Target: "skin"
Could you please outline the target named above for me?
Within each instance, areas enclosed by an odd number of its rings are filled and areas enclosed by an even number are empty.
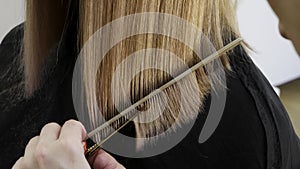
[[[90,165],[95,169],[124,169],[124,167],[120,164],[111,156],[103,150],[98,151],[98,152],[90,162],[86,161],[84,154],[84,150],[82,141],[87,136],[85,129],[81,123],[77,121],[71,120],[65,123],[62,127],[55,123],[51,123],[44,126],[39,136],[32,138],[28,144],[25,150],[25,155],[18,160],[13,167],[13,169],[29,169],[33,168],[38,169],[70,169],[68,168],[77,169],[91,169]]]
[[[300,10],[299,12],[300,6],[300,1],[298,0],[268,0],[269,3],[272,8],[277,15],[279,19],[279,28],[282,35],[286,38],[291,40],[295,48],[299,55],[300,55]]]

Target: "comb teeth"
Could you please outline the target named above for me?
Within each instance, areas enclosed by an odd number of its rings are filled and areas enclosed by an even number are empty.
[[[107,139],[111,134],[115,132],[120,130],[123,125],[128,123],[136,117],[137,113],[136,109],[128,113],[109,123],[110,122],[106,122],[107,125],[100,130],[93,136],[89,136],[89,138],[93,137],[94,138],[100,142],[103,140]]]

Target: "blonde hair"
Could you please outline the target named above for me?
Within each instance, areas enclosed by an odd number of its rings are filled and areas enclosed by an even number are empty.
[[[79,11],[79,34],[81,47],[97,31],[102,27],[116,19],[127,15],[145,12],[157,12],[170,14],[181,18],[193,24],[209,39],[216,49],[220,49],[224,46],[224,42],[228,42],[240,36],[236,24],[235,12],[232,1],[216,0],[132,0],[128,1],[124,0],[80,0]],[[103,105],[100,109],[106,119],[110,119],[118,113],[115,107],[114,103],[120,101],[114,100],[111,96],[111,91],[120,92],[125,89],[112,89],[111,83],[113,78],[113,74],[117,66],[131,54],[138,50],[150,48],[156,48],[168,50],[175,54],[188,65],[191,66],[199,61],[191,49],[181,42],[166,36],[151,34],[144,34],[130,37],[117,44],[107,54],[101,63],[97,72],[96,89],[95,93],[85,96],[88,101],[89,112],[92,122],[99,117],[98,112],[94,111],[95,104]],[[25,48],[24,59],[26,92],[31,94],[38,88],[41,75],[42,66],[47,52],[53,43],[58,40],[63,29],[64,19],[57,21],[53,20],[53,8],[57,8],[55,13],[61,15],[65,18],[65,14],[62,9],[67,7],[66,3],[62,3],[61,0],[48,0],[41,2],[37,0],[27,0],[27,19],[25,29]],[[165,93],[167,97],[165,100],[156,96],[151,100],[144,104],[155,104],[160,105],[162,101],[170,105],[163,112],[163,116],[158,118],[150,123],[135,123],[136,127],[136,132],[138,137],[148,137],[162,133],[165,129],[170,127],[176,121],[181,122],[185,122],[197,115],[199,109],[191,109],[189,104],[194,104],[193,99],[196,98],[191,98],[185,101],[187,105],[184,106],[183,119],[176,119],[179,115],[178,100],[180,93],[177,86],[175,85],[166,89]],[[135,102],[140,99],[172,78],[168,73],[157,70],[146,70],[136,75],[131,82],[131,88],[129,92],[131,97],[131,102]],[[193,90],[198,93],[201,101],[203,101],[205,96],[211,88],[209,79],[206,70],[202,68],[193,73],[189,78],[184,79],[182,83],[185,85],[187,90]],[[84,69],[84,75],[89,82],[86,83],[85,89],[86,93],[91,93],[90,89],[94,82],[91,82],[89,71],[91,61],[85,59],[88,57],[83,57]],[[230,68],[227,56],[221,58],[224,66],[228,69]],[[197,87],[190,81],[196,76]],[[168,27],[173,26],[166,21],[164,26]],[[143,24],[137,24],[136,27],[143,27]],[[190,41],[194,41],[193,37],[189,37]],[[147,60],[140,59],[141,62],[147,62]],[[126,104],[126,100],[119,104]],[[189,34],[189,32],[181,32],[184,34]],[[126,71],[122,74],[126,77]],[[94,122],[93,127],[98,126]],[[48,9],[42,8],[47,6]],[[118,29],[122,30],[122,26]]]
[[[68,3],[66,0],[63,1],[59,0],[46,0],[42,1],[36,0],[26,0],[26,17],[24,35],[24,58],[23,56],[24,64],[25,88],[27,96],[33,95],[34,91],[38,89],[43,72],[43,68],[46,57],[50,49],[59,39],[62,33],[67,13],[67,9]]]

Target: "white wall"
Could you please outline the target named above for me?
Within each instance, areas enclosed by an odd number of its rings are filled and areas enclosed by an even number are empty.
[[[238,19],[242,35],[249,44],[258,52],[251,54],[252,57],[273,85],[278,85],[300,77],[300,60],[297,55],[290,42],[282,38],[279,34],[277,27],[277,19],[276,17],[268,5],[266,0],[238,0],[239,3],[238,8]],[[24,0],[0,0],[0,42],[7,32],[13,27],[20,23],[24,20]]]
[[[243,38],[255,49],[256,53],[252,53],[251,56],[273,85],[279,85],[297,78],[300,77],[300,59],[294,49],[291,43],[287,40],[281,37],[279,33],[278,26],[278,20],[272,10],[269,6],[266,0],[238,0],[238,18],[239,24]]]
[[[1,42],[5,35],[15,26],[24,21],[24,0],[0,0],[0,42]]]

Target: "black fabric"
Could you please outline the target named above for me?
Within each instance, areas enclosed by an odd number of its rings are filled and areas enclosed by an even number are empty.
[[[179,169],[192,169],[196,168],[213,169],[300,169],[300,142],[293,129],[287,113],[268,82],[246,54],[241,47],[237,47],[230,57],[233,72],[227,72],[227,98],[224,113],[219,126],[209,140],[202,144],[198,143],[199,135],[207,116],[211,98],[207,96],[204,109],[199,115],[191,131],[178,145],[163,154],[148,158],[136,159],[113,156],[128,169],[146,169],[151,168],[162,169],[166,168]],[[0,168],[11,168],[14,163],[24,152],[25,146],[32,137],[39,134],[42,127],[49,122],[56,122],[62,125],[67,120],[76,118],[74,111],[71,94],[71,81],[73,68],[77,53],[76,21],[72,22],[77,14],[71,12],[69,18],[71,20],[59,44],[50,51],[48,64],[45,69],[42,86],[33,97],[26,99],[23,95],[23,79],[21,61],[21,53],[23,33],[23,25],[18,26],[9,33],[0,45],[0,132]],[[122,132],[129,133],[134,133],[134,128],[131,126]]]
[[[199,136],[207,115],[208,110],[210,107],[210,96],[206,99],[204,111],[199,115],[195,124],[189,134],[175,147],[163,154],[154,157],[142,159],[126,159],[123,163],[130,168],[153,168],[153,166],[160,169],[167,168],[183,168],[187,169],[198,168],[210,169],[227,168],[234,168],[253,169],[266,168],[266,163],[267,145],[262,122],[259,117],[253,100],[235,73],[233,73],[228,75],[228,93],[225,110],[221,121],[217,129],[209,140],[202,144],[198,143]],[[119,162],[125,159],[120,158]]]

